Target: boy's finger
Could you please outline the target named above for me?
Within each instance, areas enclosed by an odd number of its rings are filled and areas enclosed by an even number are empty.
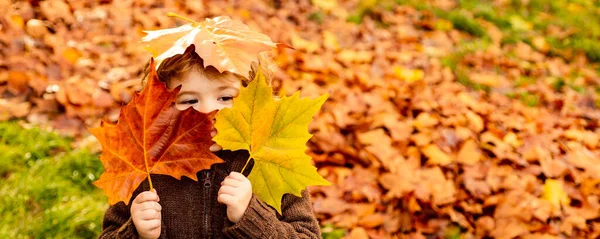
[[[220,203],[227,205],[232,205],[235,199],[234,200],[234,196],[227,194],[221,194],[217,197],[217,201]]]
[[[153,201],[149,201],[142,203],[140,209],[141,207],[140,211],[151,210],[155,210],[160,212],[162,210],[162,206],[158,203]]]
[[[150,192],[152,192],[156,194],[157,196],[157,201],[160,201],[160,197],[159,197],[155,188],[151,189]]]
[[[151,219],[153,220],[148,220],[144,223],[146,223],[146,227],[148,231],[151,231],[161,227],[161,220],[159,219]]]
[[[234,196],[235,194],[235,190],[236,192],[235,188],[234,188],[230,186],[223,186],[219,189],[218,193],[219,195],[222,194],[228,194]]]
[[[246,177],[242,174],[238,172],[231,172],[228,177],[230,177],[237,180],[241,181],[245,181],[246,179]]]
[[[211,137],[215,137],[217,134],[217,130],[213,128],[210,133],[211,135]]]
[[[140,218],[144,220],[160,219],[160,212],[155,210],[145,210],[140,213]]]
[[[158,201],[158,195],[154,192],[148,191],[147,191],[140,193],[134,200],[134,202],[139,204],[148,201]]]
[[[209,149],[209,150],[213,152],[222,150],[222,147],[216,144],[214,144],[210,146]]]
[[[241,183],[237,180],[229,177],[226,177],[222,183],[221,185],[224,186],[230,186],[235,188],[239,187]]]

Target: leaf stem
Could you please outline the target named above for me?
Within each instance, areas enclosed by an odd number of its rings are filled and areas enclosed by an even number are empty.
[[[251,153],[246,161],[246,163],[240,172],[240,173],[244,174],[242,173],[246,170],[245,169],[250,161],[250,160],[252,157]]]
[[[150,187],[150,192],[153,188],[153,186],[152,181],[149,173],[148,175],[148,179]]]
[[[172,12],[168,12],[167,15],[167,16],[172,17],[180,18],[180,19],[188,21],[195,24],[199,24],[199,23],[191,19],[180,15]]]

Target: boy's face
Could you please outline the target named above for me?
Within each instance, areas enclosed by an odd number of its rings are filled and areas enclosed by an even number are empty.
[[[233,103],[233,99],[238,95],[241,85],[241,81],[231,74],[224,75],[218,79],[209,79],[207,75],[201,73],[196,70],[192,70],[181,78],[173,79],[169,82],[169,88],[172,89],[180,85],[182,85],[176,101],[176,109],[183,110],[191,106],[196,110],[203,113],[207,113],[219,109],[226,107],[231,107]]]

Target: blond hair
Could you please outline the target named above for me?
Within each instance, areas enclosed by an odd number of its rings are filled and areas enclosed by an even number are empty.
[[[192,44],[187,48],[183,54],[178,54],[168,58],[161,62],[156,72],[160,81],[169,84],[171,80],[181,78],[188,72],[195,70],[202,74],[206,75],[208,79],[217,80],[240,80],[245,87],[254,77],[259,67],[260,67],[267,80],[267,84],[271,84],[270,80],[273,73],[277,68],[268,53],[264,52],[259,54],[258,63],[253,63],[251,67],[251,72],[249,72],[248,76],[244,76],[227,71],[221,73],[214,66],[204,66],[204,61],[195,51],[195,46]],[[149,67],[150,61],[144,66],[144,74],[142,80],[142,86],[145,86],[147,76],[150,71]]]

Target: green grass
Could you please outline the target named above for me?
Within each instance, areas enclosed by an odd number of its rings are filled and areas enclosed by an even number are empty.
[[[476,37],[487,37],[487,33],[485,29],[469,12],[462,9],[457,10],[452,10],[447,12],[439,10],[435,11],[438,16],[446,19],[450,21],[456,29],[466,32]]]
[[[336,228],[332,225],[330,224],[321,228],[322,232],[322,238],[325,239],[338,239],[342,238],[346,235],[346,231],[343,229]]]
[[[96,155],[84,149],[70,149],[71,139],[61,137],[56,134],[43,131],[38,128],[24,129],[14,122],[0,122],[0,189],[0,238],[94,238],[100,233],[102,216],[108,205],[104,194],[92,184],[100,175],[102,171],[102,166]]]
[[[547,36],[547,41],[551,43],[551,53],[567,56],[563,54],[564,50],[568,49],[583,53],[593,62],[600,62],[600,8],[598,1],[586,0],[556,0],[550,1],[544,0],[518,1],[512,1],[509,5],[501,7],[494,6],[493,1],[489,0],[460,0],[457,8],[461,11],[471,13],[475,19],[482,19],[492,23],[504,32],[503,44],[512,44],[520,42],[530,43],[533,36]],[[557,38],[546,33],[552,27],[557,27],[563,30],[572,32],[571,34]],[[481,36],[466,29],[455,24],[456,28],[470,33],[476,36]],[[444,17],[443,13],[438,16]]]

